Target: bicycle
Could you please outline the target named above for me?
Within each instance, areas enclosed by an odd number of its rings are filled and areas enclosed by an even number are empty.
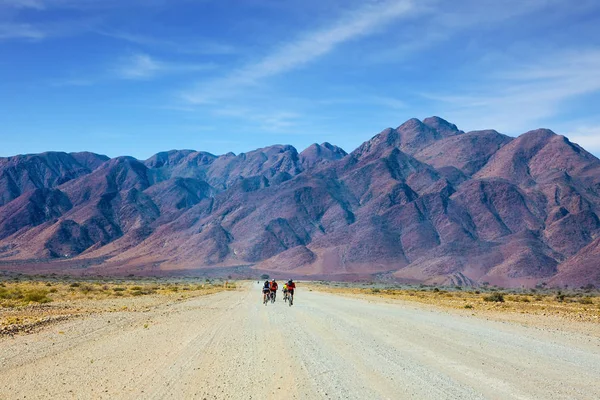
[[[287,302],[289,298],[288,297],[288,292],[286,291],[284,292],[284,296],[283,298],[284,302]]]
[[[271,301],[271,303],[275,303],[276,294],[275,291],[271,291],[269,296]]]
[[[289,293],[288,296],[288,303],[290,307],[293,305],[293,300],[294,296],[293,293]]]
[[[266,293],[263,292],[263,304],[266,306],[267,305],[270,298],[270,294]]]

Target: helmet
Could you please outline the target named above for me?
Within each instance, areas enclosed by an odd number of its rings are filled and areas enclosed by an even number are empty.
[[[272,282],[275,282],[275,279],[272,279]]]

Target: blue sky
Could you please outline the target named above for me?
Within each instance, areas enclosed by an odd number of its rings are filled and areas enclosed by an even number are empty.
[[[129,154],[142,159],[162,150],[188,148],[220,154],[230,151],[237,153],[276,143],[292,144],[301,150],[313,142],[329,141],[350,151],[387,126],[395,127],[410,118],[440,115],[466,130],[493,128],[513,136],[538,127],[552,128],[600,156],[600,3],[596,0],[567,1],[549,0],[455,0],[197,0],[0,0],[0,156],[53,150],[70,151],[89,150],[113,156]]]

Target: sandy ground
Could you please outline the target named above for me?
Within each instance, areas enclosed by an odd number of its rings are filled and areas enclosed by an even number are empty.
[[[600,399],[600,340],[598,336],[489,320],[403,303],[381,302],[299,290],[294,306],[289,307],[280,300],[274,305],[261,305],[259,286],[249,284],[245,289],[159,305],[138,313],[105,313],[59,323],[36,333],[0,338],[0,399],[32,398],[221,399],[307,399],[320,398],[343,399]]]

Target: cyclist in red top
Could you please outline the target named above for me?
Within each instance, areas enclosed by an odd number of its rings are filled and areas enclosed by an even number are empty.
[[[277,289],[278,291],[278,285],[275,279],[273,279],[270,284],[270,288],[271,294],[273,298],[273,300],[275,300],[276,294]]]
[[[296,287],[295,283],[290,279],[287,283],[287,287],[288,293],[292,296],[294,295],[294,291]]]

